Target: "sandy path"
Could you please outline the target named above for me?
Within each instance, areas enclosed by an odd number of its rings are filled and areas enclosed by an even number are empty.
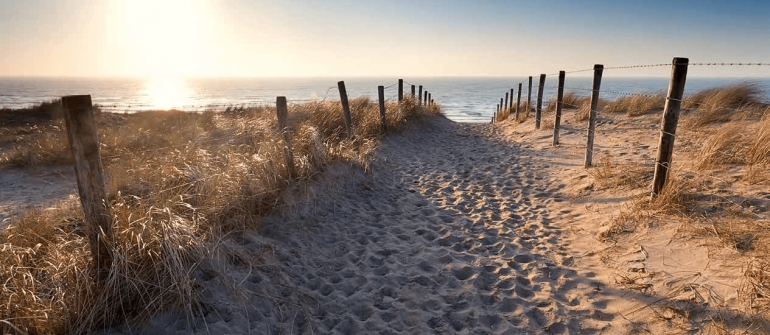
[[[568,244],[552,221],[568,214],[569,210],[553,211],[548,207],[562,201],[559,184],[549,180],[542,167],[527,160],[527,149],[484,136],[494,130],[486,124],[459,124],[437,117],[403,134],[388,137],[381,146],[371,174],[347,168],[331,169],[326,173],[326,185],[309,190],[314,201],[296,205],[295,215],[267,219],[263,233],[244,236],[221,246],[229,256],[212,257],[195,273],[201,287],[205,316],[192,323],[172,312],[153,318],[143,329],[149,333],[268,333],[339,334],[444,333],[599,333],[615,316],[604,310],[603,284],[595,280],[593,272],[574,269]],[[128,334],[128,329],[113,329]]]
[[[75,179],[73,167],[38,167],[29,169],[10,169],[0,168],[0,229],[5,225],[11,216],[30,207],[39,207],[53,204],[77,193],[77,185]]]

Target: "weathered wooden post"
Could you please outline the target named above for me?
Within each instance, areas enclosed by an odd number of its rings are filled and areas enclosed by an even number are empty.
[[[530,111],[532,107],[531,103],[532,91],[532,76],[529,76],[528,92],[527,107],[526,115],[528,116]]]
[[[383,133],[387,135],[387,124],[385,106],[384,90],[384,86],[378,86],[379,104],[379,108],[381,123],[382,127],[381,128]]]
[[[506,111],[506,116],[508,113],[509,107],[508,109],[509,103],[508,104],[509,97],[508,92],[506,92],[505,97],[504,111],[505,109]],[[511,97],[512,99],[512,96]]]
[[[658,152],[653,181],[652,198],[661,193],[666,183],[667,175],[671,166],[675,137],[685,85],[689,59],[677,57],[673,59],[672,70],[667,96],[664,108]]]
[[[415,96],[415,85],[411,85],[411,97],[414,98]]]
[[[283,136],[285,144],[285,155],[286,165],[289,177],[290,180],[295,170],[294,168],[293,155],[291,145],[291,136],[289,131],[287,128],[287,122],[288,110],[286,97],[282,96],[278,96],[276,100],[276,107],[278,122],[278,130]]]
[[[106,187],[106,180],[100,154],[97,130],[94,120],[91,95],[62,96],[62,103],[70,150],[75,162],[75,169],[80,200],[84,215],[84,230],[88,238],[94,266],[97,271],[99,280],[106,278],[112,263],[112,251],[111,246],[114,240],[112,229],[112,220]]]
[[[432,105],[432,94],[430,93],[428,93],[427,98],[428,104],[429,106]]]
[[[500,98],[499,107],[499,111],[501,114],[501,118],[503,118],[505,114],[505,105],[503,103],[503,98]]]
[[[508,107],[509,111],[509,115],[513,107],[513,100],[514,90],[512,87],[510,90],[510,99]]]
[[[399,102],[403,101],[403,79],[399,79],[398,82],[398,100]]]
[[[422,85],[419,85],[418,98],[418,106],[421,105],[422,105],[422,95],[423,89]]]
[[[423,101],[425,105],[427,105],[428,99],[428,91],[426,90],[425,89],[424,94]]]
[[[519,83],[518,86],[517,101],[516,106],[515,117],[517,121],[519,117],[520,104],[521,100],[522,83]]]
[[[554,128],[553,141],[552,145],[557,146],[559,143],[559,135],[560,121],[562,112],[563,104],[563,93],[565,77],[565,71],[560,71],[559,73],[557,95],[557,102],[555,115]]]
[[[589,122],[587,134],[587,143],[584,167],[589,168],[592,164],[592,158],[594,138],[595,132],[596,114],[598,106],[599,94],[601,81],[603,70],[603,65],[597,63],[594,67],[594,74],[590,106],[589,117]]]
[[[351,115],[349,105],[348,98],[345,86],[344,81],[338,81],[338,87],[340,95],[342,107],[343,107],[344,120],[346,131],[349,138],[352,134],[352,126]]]
[[[535,129],[540,129],[541,118],[542,114],[542,103],[543,97],[544,83],[546,78],[546,74],[541,74],[538,88],[537,101],[536,112]]]

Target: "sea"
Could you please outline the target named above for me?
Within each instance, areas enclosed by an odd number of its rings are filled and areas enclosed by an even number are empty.
[[[228,79],[160,78],[146,79],[124,78],[23,78],[0,77],[0,108],[15,109],[28,107],[66,95],[91,94],[93,103],[110,112],[127,113],[161,109],[177,109],[191,111],[226,108],[227,106],[273,105],[277,96],[285,96],[290,103],[299,103],[314,100],[328,100],[339,99],[338,81],[344,80],[348,97],[367,96],[374,100],[378,99],[378,86],[385,86],[385,100],[397,100],[398,78],[232,78]],[[404,94],[410,94],[412,84],[429,92],[433,100],[441,105],[444,113],[449,119],[459,122],[489,122],[501,100],[513,88],[515,97],[518,93],[518,84],[522,83],[522,101],[526,101],[529,95],[529,79],[525,77],[502,78],[440,77],[404,78]],[[641,94],[667,91],[668,77],[604,77],[601,83],[601,98],[611,99],[624,94]],[[756,83],[762,88],[765,98],[770,102],[770,77],[742,78],[718,78],[696,77],[687,79],[685,95],[702,89],[748,81]],[[589,95],[593,78],[586,76],[567,76],[565,82],[565,92],[573,91],[581,95]],[[546,76],[543,92],[544,105],[557,92],[557,76]],[[539,75],[532,79],[532,103],[536,102],[538,89]]]

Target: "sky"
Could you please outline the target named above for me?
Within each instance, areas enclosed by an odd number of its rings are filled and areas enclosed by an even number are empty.
[[[0,0],[0,76],[135,77],[441,77],[450,76],[513,77],[591,68],[595,64],[610,66],[670,63],[673,57],[688,57],[691,62],[770,62],[770,1],[513,1],[325,0],[321,1],[157,0],[105,1]],[[690,76],[770,76],[770,66],[756,67],[691,67]],[[671,69],[662,67],[617,71],[613,74],[632,76],[667,76]]]

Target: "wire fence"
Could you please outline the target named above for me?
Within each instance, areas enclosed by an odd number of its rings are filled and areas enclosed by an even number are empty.
[[[749,200],[753,196],[745,192],[750,182],[716,169],[697,165],[697,159],[703,159],[701,142],[714,136],[722,136],[720,125],[697,130],[685,129],[678,141],[689,140],[697,145],[689,146],[687,154],[690,160],[670,163],[661,160],[659,147],[663,137],[676,139],[675,126],[671,132],[664,129],[660,120],[647,124],[631,120],[621,121],[606,114],[605,107],[615,99],[623,97],[635,97],[646,99],[653,111],[663,109],[670,101],[679,103],[677,108],[685,110],[705,109],[722,112],[734,121],[760,121],[768,117],[770,103],[753,101],[704,102],[702,96],[684,94],[683,98],[672,98],[661,90],[650,91],[647,87],[635,86],[628,87],[629,91],[564,86],[564,92],[576,91],[590,93],[573,101],[559,101],[564,108],[576,111],[573,122],[565,120],[566,114],[561,115],[561,127],[558,131],[558,146],[579,157],[587,158],[604,153],[606,160],[599,164],[590,164],[600,169],[613,160],[621,160],[625,166],[614,168],[612,172],[636,189],[650,190],[655,169],[665,170],[669,176],[677,176],[686,182],[697,179],[709,185],[718,185],[715,192],[712,187],[699,186],[689,191],[701,194],[712,201],[731,206],[748,214],[755,219],[770,220],[768,211],[754,211]],[[723,67],[761,67],[767,69],[770,63],[738,62],[684,63],[676,61],[672,63],[648,64],[603,67],[602,71],[611,70],[674,67],[680,66]],[[503,121],[513,114],[510,110],[496,115],[492,122]],[[588,127],[590,114],[595,115],[595,129]],[[533,82],[533,92],[525,92],[529,96],[542,90]],[[571,73],[596,71],[592,69],[565,71]],[[542,110],[551,110],[550,100]],[[531,106],[524,113],[530,113],[537,108]],[[599,101],[591,103],[592,96],[598,97]],[[529,77],[527,79],[522,91],[528,87]],[[519,108],[513,102],[511,110]],[[770,180],[759,181],[767,184]],[[735,186],[742,183],[747,185]],[[511,86],[517,87],[518,83]]]
[[[250,100],[244,101],[216,103],[194,104],[172,105],[140,104],[118,104],[98,103],[94,105],[100,111],[114,113],[132,113],[152,111],[170,111],[193,112],[219,112],[234,111],[252,108],[275,108],[275,96],[265,96],[251,96]],[[288,104],[293,105],[314,102],[320,102],[322,103],[334,98],[332,91],[338,89],[337,85],[326,88],[322,97],[290,99]],[[349,96],[364,97],[369,97],[373,92],[357,91],[348,90]],[[396,82],[384,86],[385,90],[392,89],[400,83]],[[262,88],[256,90],[267,91],[279,91],[279,89],[271,88]],[[397,93],[387,98],[387,102],[395,100]],[[402,92],[406,96],[410,92]],[[404,84],[410,84],[404,80]]]

